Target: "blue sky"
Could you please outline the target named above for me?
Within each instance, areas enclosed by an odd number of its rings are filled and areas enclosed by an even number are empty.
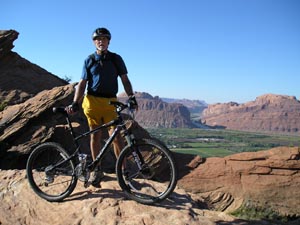
[[[106,27],[113,33],[109,49],[120,54],[126,63],[131,81],[135,91],[147,92],[154,96],[205,100],[209,104],[233,101],[243,103],[254,100],[258,96],[269,93],[295,96],[300,99],[300,0],[188,0],[184,1],[144,0],[95,0],[89,1],[53,0],[49,1],[35,0],[16,0],[1,2],[0,29],[15,29],[20,33],[13,50],[28,60],[61,77],[70,77],[74,83],[80,79],[84,59],[95,50],[91,40],[92,31],[98,27]],[[120,92],[123,90],[120,84]]]

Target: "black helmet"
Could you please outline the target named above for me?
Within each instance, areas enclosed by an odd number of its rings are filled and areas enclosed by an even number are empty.
[[[111,37],[111,34],[108,29],[104,28],[98,28],[93,32],[92,37],[92,39],[95,40],[95,38],[102,36],[104,36],[108,38],[110,41]]]

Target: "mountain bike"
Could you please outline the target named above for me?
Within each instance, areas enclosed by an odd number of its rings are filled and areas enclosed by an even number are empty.
[[[62,107],[53,108],[53,113],[60,113],[64,115],[66,119],[68,129],[73,138],[74,146],[73,150],[69,151],[65,149],[58,142],[46,142],[37,146],[31,153],[27,161],[26,170],[28,180],[31,187],[36,194],[42,198],[50,202],[61,201],[69,196],[74,191],[78,180],[83,181],[85,188],[90,185],[89,181],[90,173],[94,171],[105,155],[110,149],[110,145],[118,134],[122,135],[126,141],[126,145],[122,150],[117,158],[115,168],[116,176],[120,187],[128,198],[143,204],[152,204],[157,203],[167,198],[173,191],[177,183],[177,171],[174,159],[170,150],[163,144],[153,139],[136,139],[130,130],[126,125],[126,119],[124,119],[121,112],[127,108],[130,108],[128,104],[116,101],[109,102],[116,107],[117,118],[92,130],[79,134],[75,134],[69,115]],[[80,146],[80,139],[100,130],[113,126],[114,130],[111,136],[106,140],[95,160],[87,161],[87,155],[82,152]]]

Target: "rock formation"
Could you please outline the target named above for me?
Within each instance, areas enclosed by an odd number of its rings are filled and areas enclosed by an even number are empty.
[[[300,122],[299,118],[300,114],[300,103],[294,96],[290,96],[270,94],[268,94],[257,97],[255,101],[248,102],[244,104],[240,104],[232,102],[225,104],[219,104],[209,105],[208,108],[203,111],[202,120],[206,125],[213,126],[219,126],[234,130],[254,131],[255,132],[260,131],[282,133],[287,133],[299,135],[300,133]]]
[[[54,75],[50,73],[44,69],[34,64],[23,58],[15,52],[11,51],[14,46],[12,42],[18,38],[18,32],[12,30],[2,31],[0,29],[0,104],[11,105],[20,103],[25,101],[40,92],[47,89],[52,89],[53,87],[62,86],[68,84],[67,82]]]
[[[188,109],[184,105],[176,103],[167,103],[161,100],[158,96],[154,97],[147,93],[136,92],[135,94],[139,106],[139,110],[136,115],[135,120],[142,126],[146,128],[190,128],[194,127],[190,117],[190,113]],[[123,93],[117,97],[122,101],[126,101],[127,99]]]
[[[282,215],[292,216],[300,216],[300,209],[299,205],[300,197],[300,192],[299,188],[300,182],[300,152],[298,147],[279,147],[267,151],[251,152],[246,152],[232,155],[222,158],[212,157],[202,161],[196,158],[189,163],[190,167],[196,168],[180,179],[178,186],[202,197],[212,209],[230,211],[239,207],[244,203],[248,201],[256,205],[271,209]]]
[[[0,162],[1,168],[9,168],[14,165],[17,168],[24,166],[24,162],[21,162],[25,155],[29,154],[33,149],[34,147],[43,142],[48,141],[61,139],[62,136],[57,134],[64,132],[66,137],[60,141],[62,144],[70,142],[70,138],[65,130],[63,124],[66,124],[65,118],[62,115],[54,114],[52,110],[53,107],[66,105],[71,102],[74,91],[74,85],[69,85],[55,88],[51,90],[46,90],[41,92],[35,96],[22,103],[6,107],[4,111],[0,112]],[[74,126],[80,127],[79,125],[84,118],[80,117],[75,121],[78,125]],[[66,144],[65,147],[69,147]]]

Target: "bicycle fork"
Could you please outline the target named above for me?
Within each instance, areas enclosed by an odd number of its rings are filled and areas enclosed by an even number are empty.
[[[126,141],[131,148],[133,149],[132,154],[133,157],[135,162],[138,167],[139,171],[143,170],[142,169],[142,165],[146,164],[145,163],[141,154],[139,150],[135,145],[136,142],[135,139],[134,135],[128,132],[126,132],[124,136]]]

